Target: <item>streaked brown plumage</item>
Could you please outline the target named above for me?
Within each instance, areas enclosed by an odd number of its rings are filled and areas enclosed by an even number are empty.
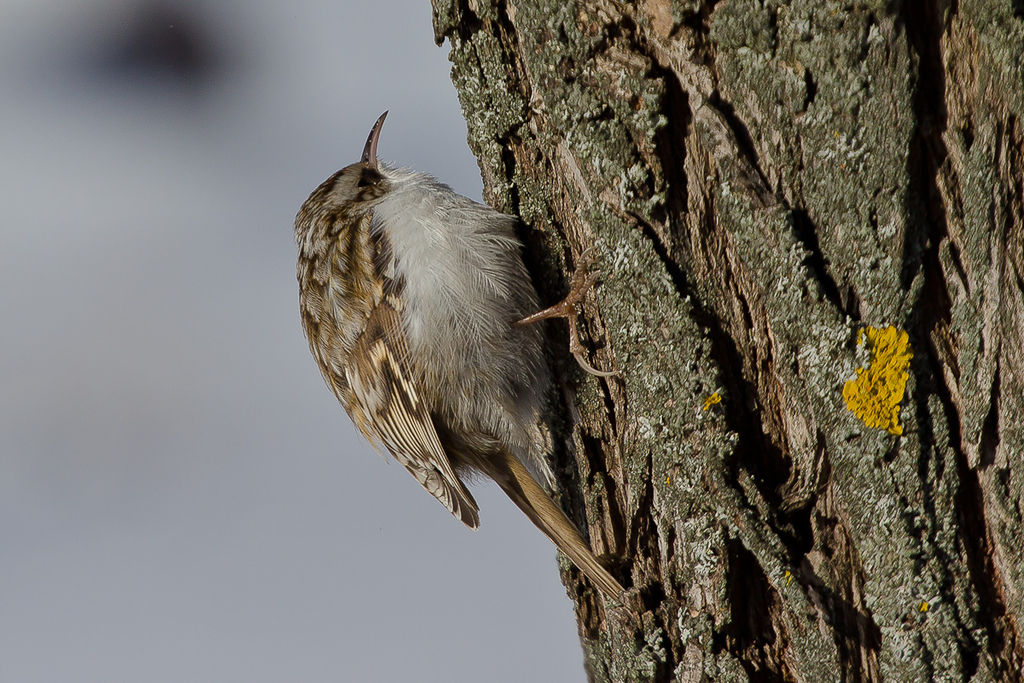
[[[536,294],[522,262],[515,219],[459,195],[427,175],[379,164],[375,150],[386,111],[372,128],[361,161],[338,171],[311,193],[295,219],[301,316],[310,347],[327,383],[367,440],[384,446],[424,487],[471,529],[479,525],[478,506],[460,477],[478,471],[494,479],[516,504],[608,597],[617,597],[623,589],[594,556],[576,528],[544,490],[554,485],[548,458],[552,443],[542,414],[550,383],[539,330],[533,325],[515,325],[538,309]],[[540,316],[573,313],[571,304]]]

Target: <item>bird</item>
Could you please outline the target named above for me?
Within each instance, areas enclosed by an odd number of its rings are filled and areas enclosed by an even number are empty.
[[[313,356],[328,386],[370,444],[383,448],[455,517],[472,530],[479,526],[479,506],[464,482],[480,474],[493,480],[523,513],[561,550],[606,597],[618,598],[624,589],[596,557],[578,529],[549,495],[556,485],[551,465],[552,435],[545,417],[552,380],[537,319],[569,317],[572,352],[587,370],[605,376],[584,361],[575,331],[575,304],[594,281],[593,274],[577,274],[567,299],[543,311],[523,260],[517,218],[460,195],[430,175],[380,162],[376,153],[386,110],[372,127],[359,160],[332,174],[311,193],[296,214],[297,272],[301,321]]]

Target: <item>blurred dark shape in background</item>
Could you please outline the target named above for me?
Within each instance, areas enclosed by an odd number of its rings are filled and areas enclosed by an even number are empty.
[[[201,88],[216,78],[226,66],[229,51],[223,39],[223,33],[214,26],[210,16],[191,3],[168,0],[141,0],[110,8],[100,19],[86,45],[87,62],[99,77],[134,84],[140,80],[157,81],[161,85],[188,89]]]

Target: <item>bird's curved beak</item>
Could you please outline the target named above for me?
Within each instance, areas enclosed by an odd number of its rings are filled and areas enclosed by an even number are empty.
[[[377,153],[377,147],[380,133],[385,119],[389,111],[385,111],[377,120],[373,126],[367,139],[361,158],[361,162],[367,164],[370,169],[377,170],[378,166]]]

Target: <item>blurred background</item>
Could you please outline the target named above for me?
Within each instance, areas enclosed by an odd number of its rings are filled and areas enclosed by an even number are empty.
[[[292,218],[309,192],[333,171],[358,159],[370,125],[385,108],[391,111],[381,139],[381,158],[432,172],[464,194],[480,199],[480,179],[448,72],[447,49],[433,44],[429,0],[383,2],[312,1],[1,0],[0,5],[0,629],[0,681],[584,681],[572,607],[557,577],[554,549],[493,486],[475,486],[483,523],[476,534],[462,527],[397,465],[366,446],[320,379],[299,328]]]

